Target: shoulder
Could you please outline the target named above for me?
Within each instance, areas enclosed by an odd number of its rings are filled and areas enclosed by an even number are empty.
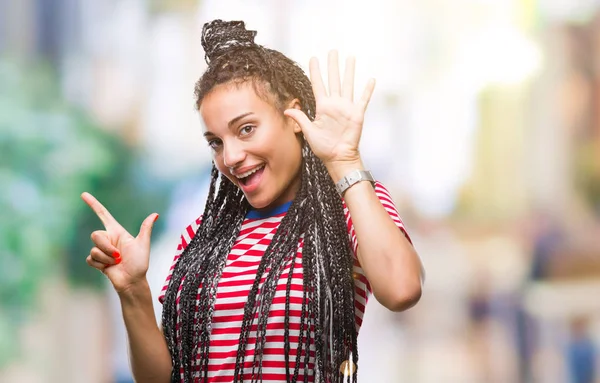
[[[202,222],[202,215],[195,220],[191,223],[182,231],[180,239],[181,241],[178,247],[177,251],[183,251],[188,245],[194,237],[196,233]]]

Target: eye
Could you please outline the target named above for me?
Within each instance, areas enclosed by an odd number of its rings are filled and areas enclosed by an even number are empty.
[[[240,130],[240,135],[245,136],[246,136],[254,132],[255,128],[255,126],[251,125],[244,125]]]
[[[222,144],[221,140],[219,139],[212,139],[207,142],[208,146],[214,150],[217,150]]]

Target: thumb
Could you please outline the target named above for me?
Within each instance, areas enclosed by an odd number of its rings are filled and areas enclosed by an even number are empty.
[[[144,242],[149,246],[152,232],[153,226],[155,222],[158,218],[160,214],[154,213],[146,218],[142,223],[139,233],[137,237]]]
[[[301,110],[295,108],[291,108],[284,111],[284,115],[285,115],[291,118],[299,125],[304,133],[312,127],[312,122],[305,113]]]

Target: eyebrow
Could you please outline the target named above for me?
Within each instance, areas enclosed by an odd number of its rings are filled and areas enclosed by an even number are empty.
[[[236,123],[240,120],[248,116],[253,114],[253,112],[249,112],[239,115],[228,122],[228,127],[230,128]],[[204,135],[205,137],[215,135],[211,132],[208,131],[204,133]]]
[[[246,112],[248,113],[244,113],[234,118],[228,122],[228,127],[230,127],[240,120],[254,113],[250,112]]]

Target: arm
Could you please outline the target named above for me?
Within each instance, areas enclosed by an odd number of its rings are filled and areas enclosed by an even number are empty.
[[[354,101],[354,74],[355,60],[351,57],[347,59],[342,83],[340,77],[337,51],[331,51],[328,56],[328,90],[324,84],[317,59],[311,59],[309,66],[312,85],[316,103],[316,112],[313,122],[306,114],[299,110],[299,102],[293,103],[284,113],[298,124],[315,155],[322,160],[334,182],[338,181],[349,172],[356,169],[364,170],[358,148],[366,110],[375,86],[374,79],[369,80],[359,100]],[[345,194],[344,199],[352,217],[359,247],[357,256],[376,298],[389,309],[395,311],[402,311],[412,306],[419,300],[421,293],[421,269],[418,257],[411,245],[386,212],[370,184],[362,182],[351,187]]]
[[[128,336],[129,356],[132,372],[136,382],[170,382],[172,368],[171,357],[164,337],[156,322],[153,307],[151,293],[147,281],[144,280],[119,294],[124,322]]]
[[[369,182],[360,182],[349,188],[344,194],[344,200],[350,212],[358,244],[357,256],[362,268],[376,298],[383,306],[393,311],[402,311],[408,309],[420,300],[423,275],[421,262],[415,250],[404,234],[395,224],[381,203],[373,188]],[[353,170],[365,170],[361,161],[344,164],[328,164],[328,170],[335,183],[344,176]]]
[[[135,238],[121,226],[101,203],[88,193],[83,193],[82,198],[97,215],[105,226],[105,230],[99,230],[92,233],[91,238],[95,246],[91,250],[86,262],[103,273],[109,280],[119,296],[130,349],[129,355],[134,378],[139,382],[170,382],[171,370],[171,357],[164,337],[156,324],[149,285],[146,278],[149,263],[151,231],[158,214],[151,214],[143,222],[139,233]]]

